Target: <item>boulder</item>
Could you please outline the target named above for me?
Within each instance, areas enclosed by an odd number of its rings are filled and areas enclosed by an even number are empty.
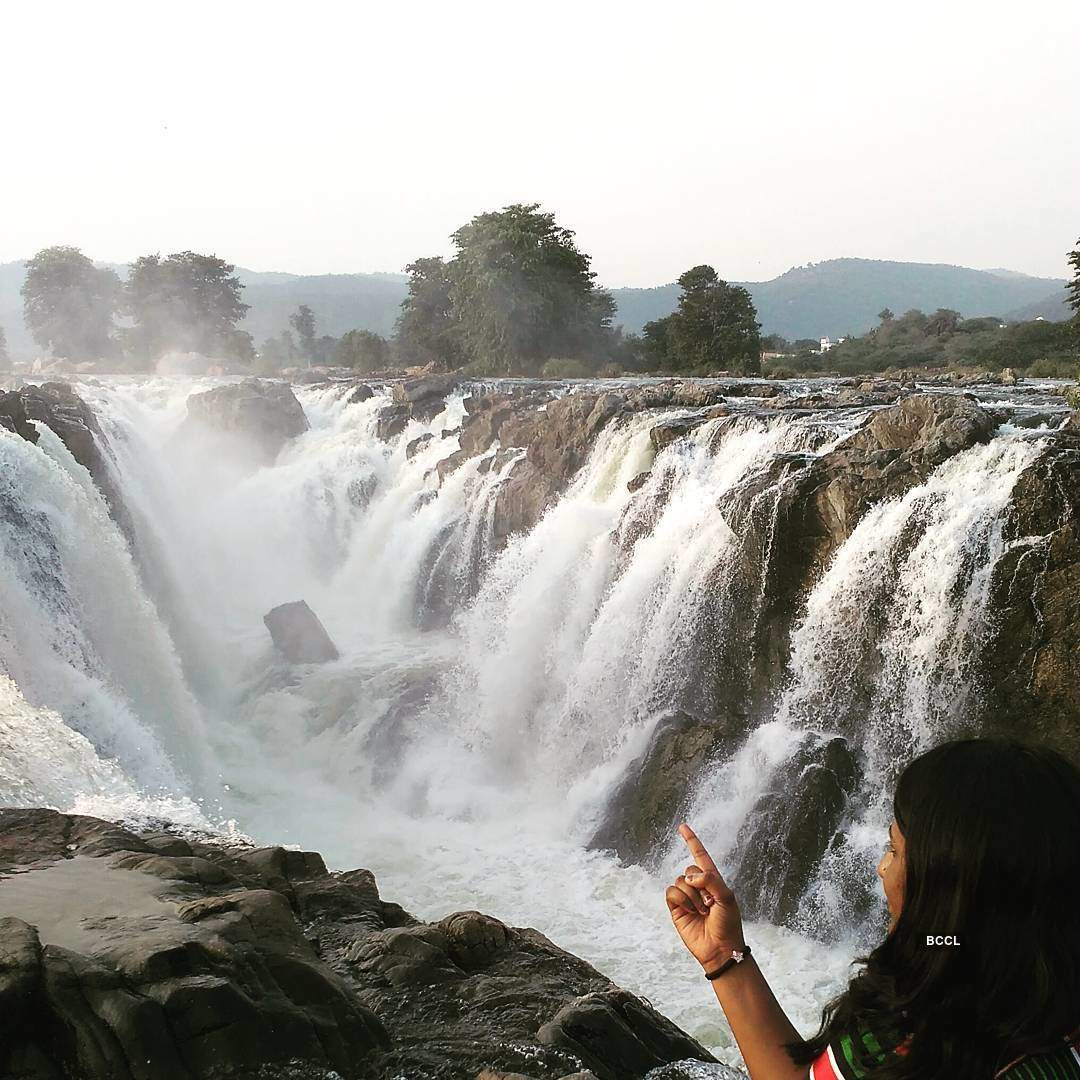
[[[698,718],[677,710],[658,721],[644,752],[632,762],[607,801],[601,823],[587,844],[589,848],[614,850],[625,862],[642,862],[668,839],[683,817],[688,793],[707,764],[732,737],[731,727],[715,720]]]
[[[304,600],[278,605],[264,616],[264,621],[276,647],[290,663],[305,664],[320,663],[339,659],[338,651],[321,622]]]
[[[92,409],[67,383],[47,382],[40,386],[28,385],[0,395],[0,425],[36,445],[40,437],[35,422],[46,425],[59,437],[74,459],[87,470],[106,501],[112,515],[127,536],[131,535],[130,520],[108,459],[108,442]]]
[[[226,846],[157,832],[142,836],[100,820],[43,810],[0,810],[0,866],[12,873],[0,891],[0,1075],[40,1080],[69,1076],[87,1080],[192,1080],[197,1077],[266,1080],[337,1076],[345,1080],[469,1080],[480,1075],[556,1080],[633,1080],[652,1068],[690,1059],[710,1063],[712,1056],[665,1017],[532,929],[514,928],[480,912],[462,911],[427,925],[381,897],[370,871],[329,872],[316,852]]]
[[[177,439],[184,443],[209,439],[211,445],[231,444],[236,451],[256,464],[270,465],[290,440],[308,430],[308,421],[290,386],[284,383],[250,378],[189,396],[187,404],[188,414],[177,433]]]

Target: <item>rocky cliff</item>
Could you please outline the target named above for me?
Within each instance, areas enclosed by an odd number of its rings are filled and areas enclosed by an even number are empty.
[[[713,1061],[702,1047],[660,1014],[533,930],[511,927],[473,910],[425,924],[381,896],[370,871],[328,872],[319,854],[278,848],[226,847],[164,832],[137,834],[105,821],[44,810],[0,810],[0,1075],[21,1080],[225,1080],[329,1080],[336,1078],[472,1080],[482,1071],[536,1079],[587,1075],[599,1080],[626,1080],[677,1060]]]

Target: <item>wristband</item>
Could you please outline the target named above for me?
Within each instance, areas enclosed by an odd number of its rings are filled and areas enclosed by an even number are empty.
[[[717,978],[734,966],[742,962],[747,957],[751,955],[751,947],[745,944],[740,950],[733,949],[729,958],[717,968],[711,971],[707,971],[704,976],[707,980],[711,981]]]

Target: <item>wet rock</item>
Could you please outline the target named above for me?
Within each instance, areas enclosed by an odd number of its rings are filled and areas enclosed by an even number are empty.
[[[90,406],[67,383],[47,382],[40,386],[28,385],[0,395],[0,424],[36,446],[40,434],[34,422],[44,424],[59,437],[74,459],[87,470],[109,506],[110,512],[127,536],[132,536],[128,514],[107,458],[107,440]]]
[[[412,416],[411,408],[404,405],[393,405],[384,408],[379,411],[376,422],[376,436],[383,441],[388,441],[402,433],[406,428]]]
[[[44,810],[0,810],[0,864],[13,873],[0,890],[0,1075],[49,1080],[65,1075],[87,1080],[192,1080],[193,1076],[259,1080],[337,1075],[345,1080],[467,1080],[483,1073],[560,1080],[590,1072],[598,1080],[633,1080],[654,1066],[686,1059],[713,1061],[706,1051],[657,1012],[533,930],[513,928],[479,912],[459,912],[427,925],[380,897],[374,878],[366,869],[332,874],[314,851],[231,848],[178,837],[188,854],[161,855],[170,842],[158,832],[141,837],[103,821]]]
[[[626,862],[642,862],[670,837],[683,816],[688,793],[707,764],[732,737],[731,725],[711,719],[701,719],[680,711],[660,718],[643,753],[631,764],[608,800],[601,824],[588,843],[588,848],[613,850]]]
[[[1052,745],[1080,764],[1080,622],[1075,615],[1080,609],[1080,428],[1077,424],[1074,435],[1064,428],[1049,451],[1022,473],[1015,486],[1004,532],[1006,552],[995,568],[990,591],[991,631],[983,650],[979,676],[984,687],[983,724],[990,730]]]
[[[338,659],[339,653],[321,622],[305,601],[299,600],[277,606],[264,616],[264,621],[276,647],[291,663],[306,664],[327,662]]]
[[[662,450],[672,443],[692,432],[704,422],[704,417],[684,417],[663,422],[653,427],[650,431],[650,441],[657,452]]]
[[[188,413],[176,436],[181,445],[209,439],[211,444],[232,444],[238,452],[258,464],[271,465],[288,441],[308,430],[308,421],[290,386],[284,383],[251,378],[189,396],[187,404]]]
[[[405,406],[414,406],[427,402],[437,402],[441,404],[443,400],[457,385],[458,381],[457,377],[452,375],[433,375],[394,384],[392,397],[395,404]]]
[[[417,437],[409,442],[406,447],[406,456],[410,461],[418,453],[429,443],[433,440],[434,435],[429,432]]]
[[[375,396],[375,391],[368,384],[360,384],[351,392],[347,400],[347,404],[356,404],[370,399]]]
[[[732,858],[738,867],[731,881],[747,917],[765,919],[781,924],[789,923],[798,913],[799,903],[824,854],[837,837],[862,774],[852,751],[842,737],[823,741],[809,736],[803,747],[786,762],[765,793],[746,816]]]

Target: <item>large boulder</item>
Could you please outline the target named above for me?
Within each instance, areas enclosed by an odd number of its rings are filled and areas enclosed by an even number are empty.
[[[187,416],[176,436],[183,442],[209,442],[210,446],[228,445],[240,456],[262,465],[271,464],[290,440],[308,430],[308,421],[290,386],[284,383],[250,378],[189,396],[187,404]]]
[[[366,869],[331,874],[317,853],[274,848],[227,848],[165,832],[137,834],[103,821],[45,810],[0,810],[0,871],[10,874],[0,890],[0,1075],[36,1080],[76,1077],[80,1080],[280,1080],[337,1075],[345,1080],[473,1080],[480,1072],[552,1080],[591,1070],[595,1080],[633,1080],[654,1067],[687,1059],[711,1062],[711,1054],[642,1000],[620,990],[589,965],[561,950],[536,931],[512,927],[478,912],[464,910],[427,924],[381,898],[374,878]]]
[[[278,605],[264,616],[264,622],[271,635],[274,645],[291,663],[304,664],[320,663],[339,659],[339,652],[321,622],[305,601],[301,600]]]

